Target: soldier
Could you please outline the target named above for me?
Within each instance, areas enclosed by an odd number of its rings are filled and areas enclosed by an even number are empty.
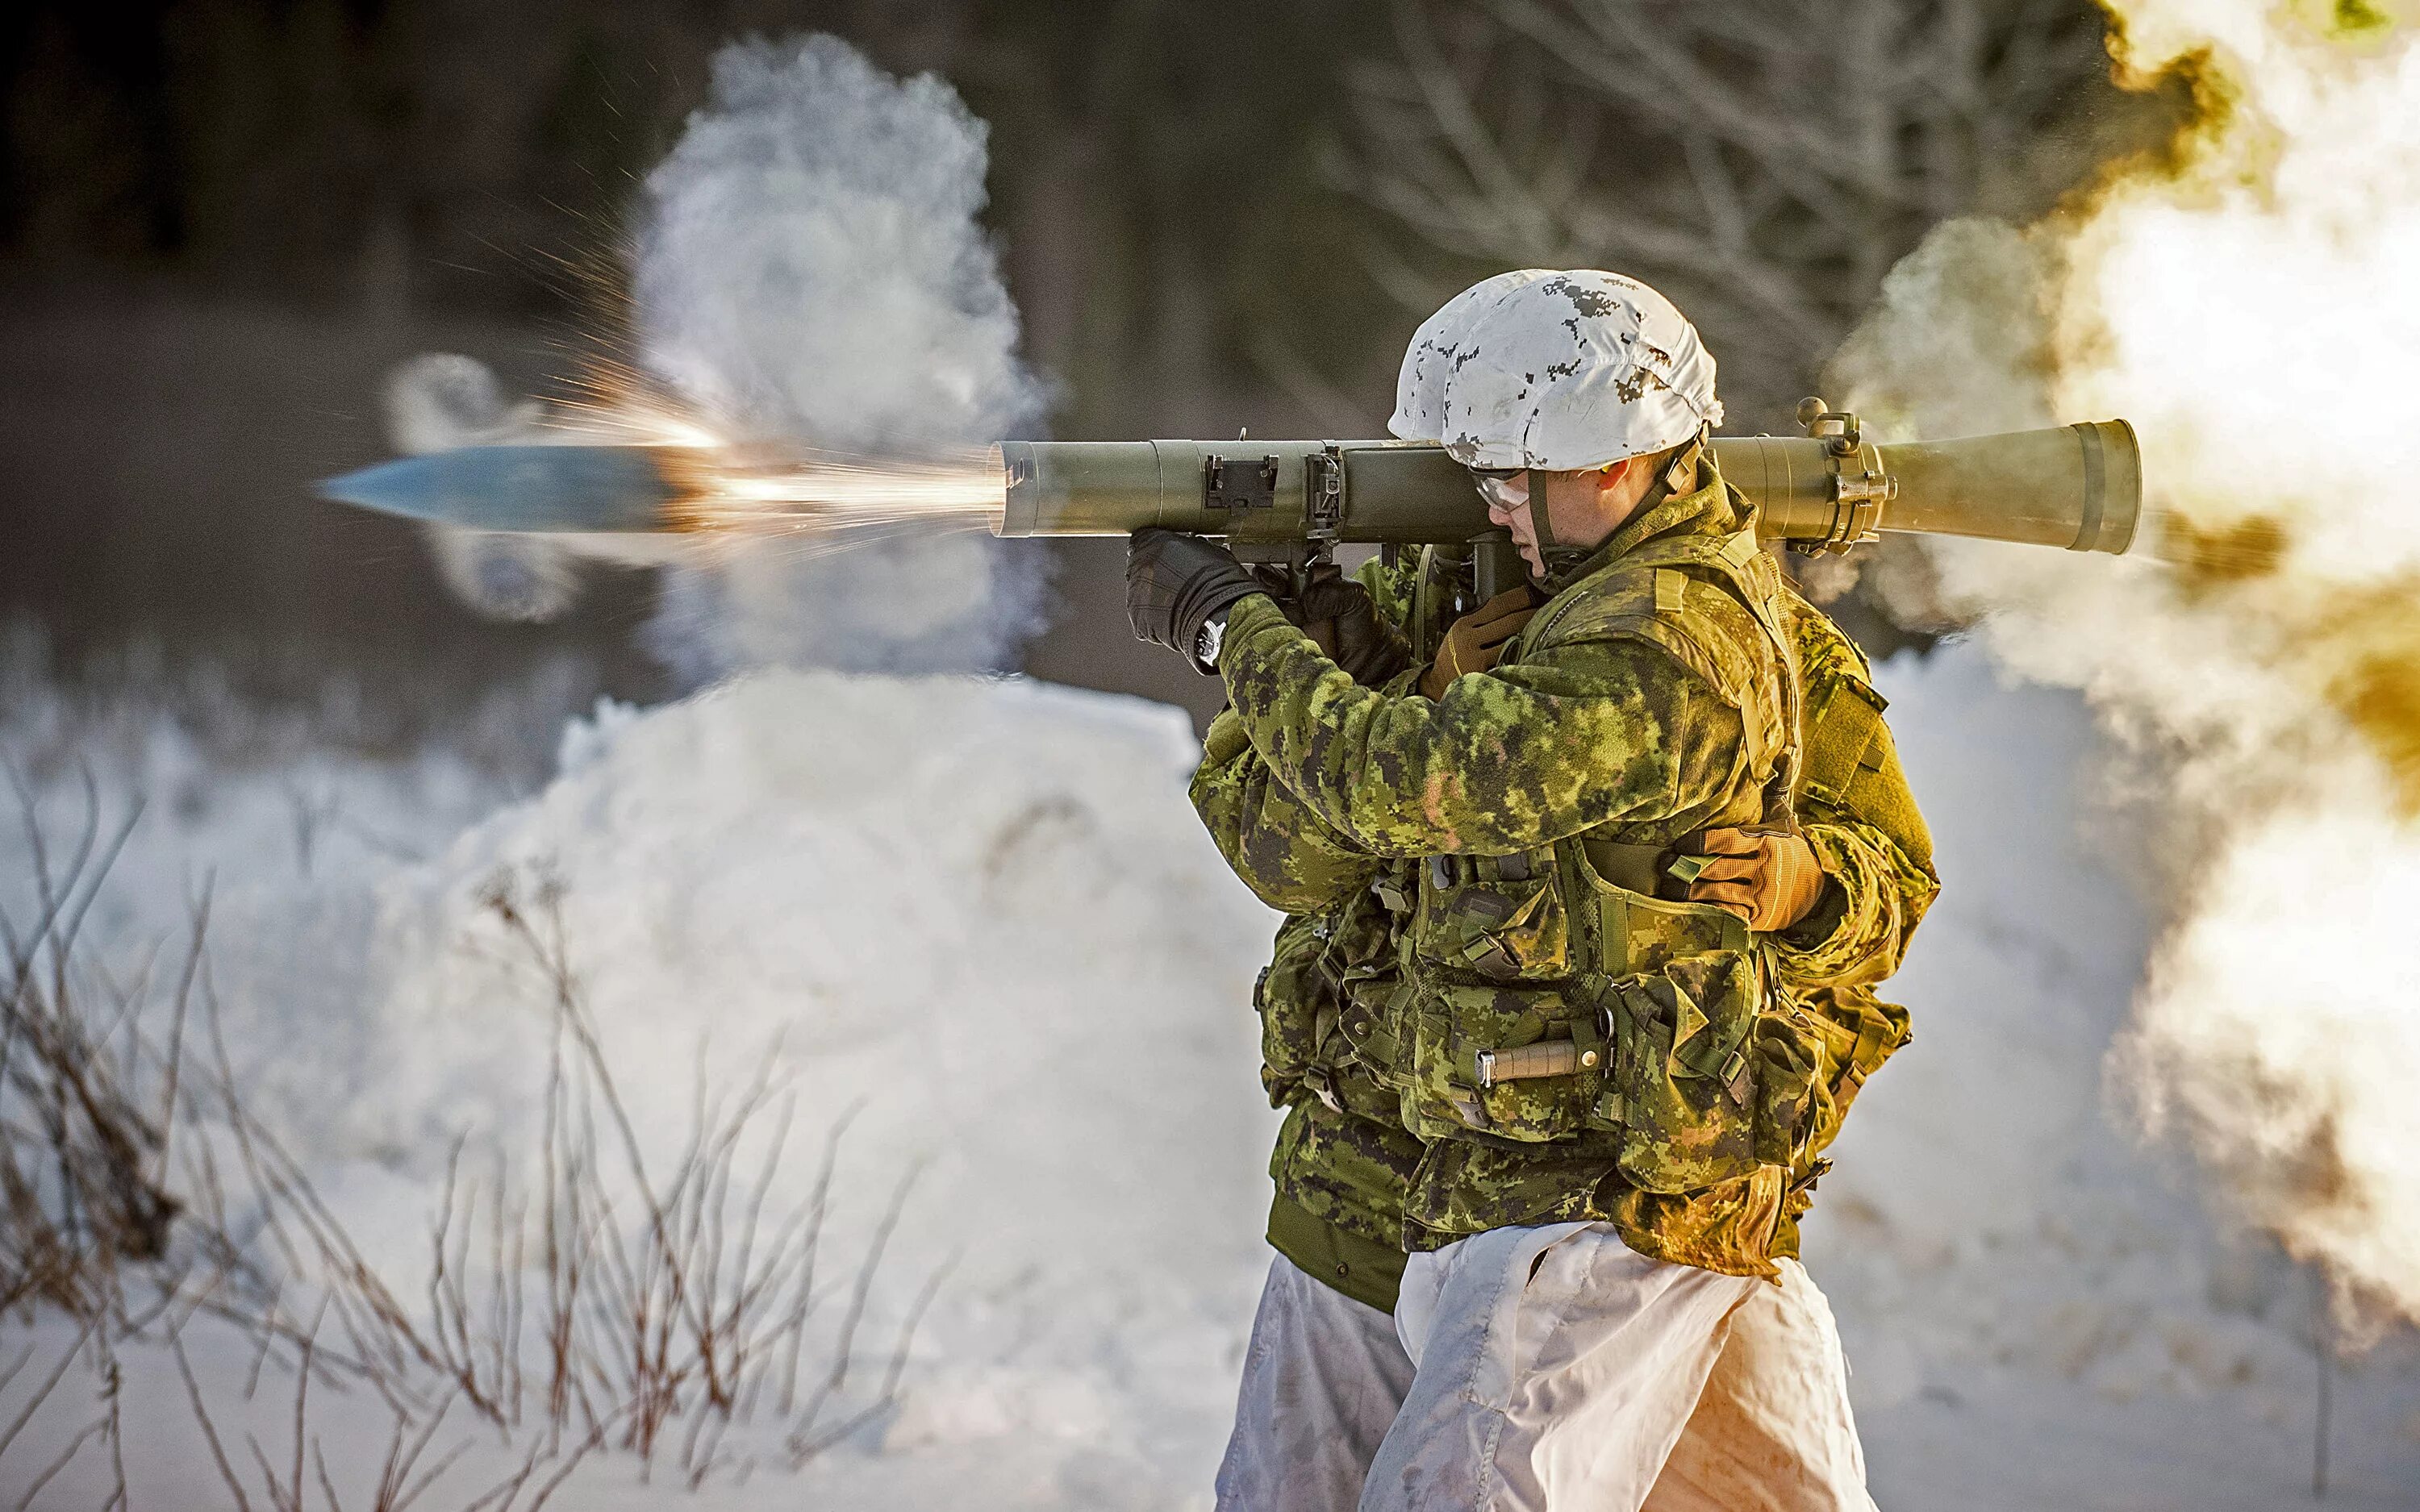
[[[1280,1229],[1288,1205],[1345,1234],[1401,1196],[1411,1247],[1397,1329],[1420,1368],[1377,1457],[1363,1505],[1544,1505],[1548,1495],[1655,1506],[1868,1505],[1829,1312],[1793,1260],[1795,1227],[1848,1098],[1904,1035],[1904,1016],[1872,998],[1932,890],[1927,844],[1853,647],[1784,588],[1698,443],[1715,418],[1712,365],[1686,322],[1651,289],[1604,273],[1575,273],[1481,285],[1470,331],[1447,349],[1436,418],[1552,596],[1492,670],[1448,648],[1422,679],[1342,674],[1218,548],[1184,537],[1139,536],[1130,595],[1139,632],[1218,663],[1235,704],[1215,731],[1197,797],[1246,877],[1280,906],[1326,912],[1291,922],[1294,953],[1344,964],[1309,1052],[1272,1032],[1271,1090],[1295,1101],[1278,1153],[1274,1268],[1222,1488],[1223,1494],[1253,1425],[1252,1380],[1288,1342],[1327,1351],[1295,1372],[1274,1414],[1353,1399],[1373,1419],[1401,1381],[1365,1318],[1342,1332],[1270,1326],[1332,1253],[1352,1279],[1355,1255]],[[1403,939],[1404,980],[1392,982],[1380,936]],[[1386,930],[1350,896],[1363,888],[1391,909]],[[1283,935],[1273,987],[1298,980]],[[1417,1155],[1384,1127],[1391,1104]]]
[[[1421,1148],[1401,1126],[1388,1072],[1393,1047],[1370,1032],[1398,978],[1388,898],[1407,897],[1411,879],[1342,850],[1333,832],[1274,787],[1231,713],[1214,722],[1191,795],[1213,838],[1263,901],[1290,911],[1255,995],[1264,1027],[1264,1085],[1287,1116],[1269,1163],[1276,1192],[1266,1229],[1274,1258],[1247,1354],[1234,1429],[1218,1475],[1221,1512],[1345,1512],[1357,1504],[1369,1465],[1408,1387],[1413,1368],[1393,1330],[1404,1202]],[[1834,1027],[1826,1078],[1840,1089],[1826,1125],[1802,1153],[1800,1175],[1810,1180],[1849,1096],[1906,1036],[1903,1012],[1875,997],[1935,890],[1922,825],[1873,740],[1873,695],[1863,657],[1821,611],[1792,595],[1792,618],[1811,710],[1799,810],[1819,842],[1820,887],[1805,887],[1776,866],[1740,877],[1732,862],[1691,885],[1691,895],[1754,917],[1790,917],[1775,940],[1785,984]],[[1793,1348],[1792,1312],[1757,1296],[1734,1318],[1723,1355],[1647,1505],[1650,1512],[1798,1504],[1772,1484],[1790,1453],[1790,1436],[1766,1426],[1777,1404],[1756,1389],[1755,1355]],[[1465,617],[1462,641],[1441,646],[1421,685],[1492,666],[1495,648],[1530,611],[1500,609]],[[1361,583],[1388,623],[1410,610],[1406,575],[1370,563]],[[1896,810],[1913,821],[1911,863],[1887,833],[1856,816]],[[1740,854],[1752,841],[1735,831],[1708,835],[1707,850]]]

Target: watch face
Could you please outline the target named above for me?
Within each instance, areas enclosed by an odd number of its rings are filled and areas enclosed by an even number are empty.
[[[1223,640],[1224,623],[1222,619],[1205,622],[1197,637],[1195,650],[1197,660],[1207,666],[1216,666]]]

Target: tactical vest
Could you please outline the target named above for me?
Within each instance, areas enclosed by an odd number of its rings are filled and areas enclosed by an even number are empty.
[[[1262,972],[1254,995],[1262,1028],[1262,1078],[1273,1106],[1285,1107],[1303,1095],[1313,1096],[1335,1111],[1350,1111],[1392,1121],[1396,1111],[1391,1086],[1395,1055],[1389,1009],[1401,978],[1393,914],[1383,898],[1400,894],[1403,887],[1384,872],[1376,884],[1325,913],[1290,917],[1280,928],[1271,964]]]
[[[1819,1033],[1807,1011],[1776,989],[1771,954],[1730,913],[1657,893],[1686,875],[1661,876],[1678,836],[1652,825],[1614,825],[1518,856],[1431,856],[1421,866],[1397,1017],[1404,1123],[1424,1140],[1472,1140],[1501,1146],[1554,1144],[1611,1162],[1632,1186],[1652,1193],[1692,1193],[1797,1159],[1814,1099]],[[1652,641],[1694,672],[1742,717],[1745,769],[1708,826],[1792,825],[1790,795],[1799,769],[1797,665],[1778,568],[1746,530],[1726,537],[1690,536],[1649,544],[1607,565],[1543,609],[1506,660],[1559,640],[1625,637]]]

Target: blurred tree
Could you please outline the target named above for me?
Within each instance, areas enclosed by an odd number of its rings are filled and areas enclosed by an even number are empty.
[[[6,92],[5,131],[13,148],[0,166],[0,231],[23,257],[48,267],[94,257],[113,262],[141,256],[159,236],[146,146],[148,131],[130,93],[91,62],[73,28],[61,15],[27,17],[16,42],[23,62]]]
[[[1347,121],[1338,68],[1368,34],[1366,0],[1317,0],[1212,9],[1163,0],[1092,0],[1053,6],[989,4],[944,70],[994,126],[997,217],[1036,358],[1068,387],[1059,421],[1071,433],[1128,434],[1188,425],[1367,428],[1384,414],[1393,363],[1412,322],[1361,274],[1352,251],[1376,217],[1322,179],[1317,145]],[[1327,371],[1360,372],[1385,347],[1385,377],[1342,400],[1321,384],[1290,385],[1270,366],[1267,333],[1280,330],[1320,355]]]
[[[165,271],[189,287],[291,301],[593,318],[613,312],[618,252],[644,177],[705,93],[713,51],[746,33],[834,30],[894,70],[940,72],[993,127],[993,214],[1038,363],[1062,380],[1061,428],[1098,433],[1212,425],[1366,427],[1382,412],[1393,359],[1413,320],[1365,277],[1356,250],[1378,217],[1323,179],[1316,149],[1347,122],[1340,65],[1373,34],[1373,0],[1301,0],[1207,9],[1166,0],[696,0],[679,7],[616,0],[33,0],[0,23],[0,72],[11,106],[0,122],[0,262],[101,276]]]
[[[374,40],[337,0],[302,0],[287,7],[252,0],[186,0],[160,23],[167,55],[167,100],[174,123],[178,251],[202,271],[223,278],[289,279],[321,269],[344,267],[356,253],[384,176],[389,145],[375,85]]]
[[[1694,316],[1722,360],[1735,422],[1776,425],[1877,294],[1883,275],[1939,221],[1968,212],[2036,214],[2081,179],[2105,148],[2106,122],[2121,97],[2109,83],[2102,12],[2089,0],[1390,0],[1396,56],[1353,69],[1357,131],[1330,162],[1339,179],[1441,258],[1373,257],[1373,268],[1411,308],[1433,308],[1472,271],[1516,266],[1607,266],[1651,278]]]

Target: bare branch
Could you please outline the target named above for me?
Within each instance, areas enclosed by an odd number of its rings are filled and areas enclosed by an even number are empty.
[[[1328,177],[1450,258],[1497,266],[1611,264],[1679,285],[1714,347],[1783,389],[1809,377],[1870,303],[1885,272],[1937,222],[2016,187],[2041,129],[2106,70],[2101,13],[2085,0],[1851,0],[1828,8],[1778,0],[1393,0],[1394,60],[1351,70],[1354,147],[1328,154]],[[1374,280],[1412,309],[1433,309],[1446,291],[1397,248],[1374,242],[1364,254]]]
[[[180,1331],[170,1330],[167,1337],[194,1413],[223,1482],[233,1496],[239,1512],[251,1512],[250,1502],[225,1454],[224,1446],[205,1404],[189,1358],[183,1347]]]

